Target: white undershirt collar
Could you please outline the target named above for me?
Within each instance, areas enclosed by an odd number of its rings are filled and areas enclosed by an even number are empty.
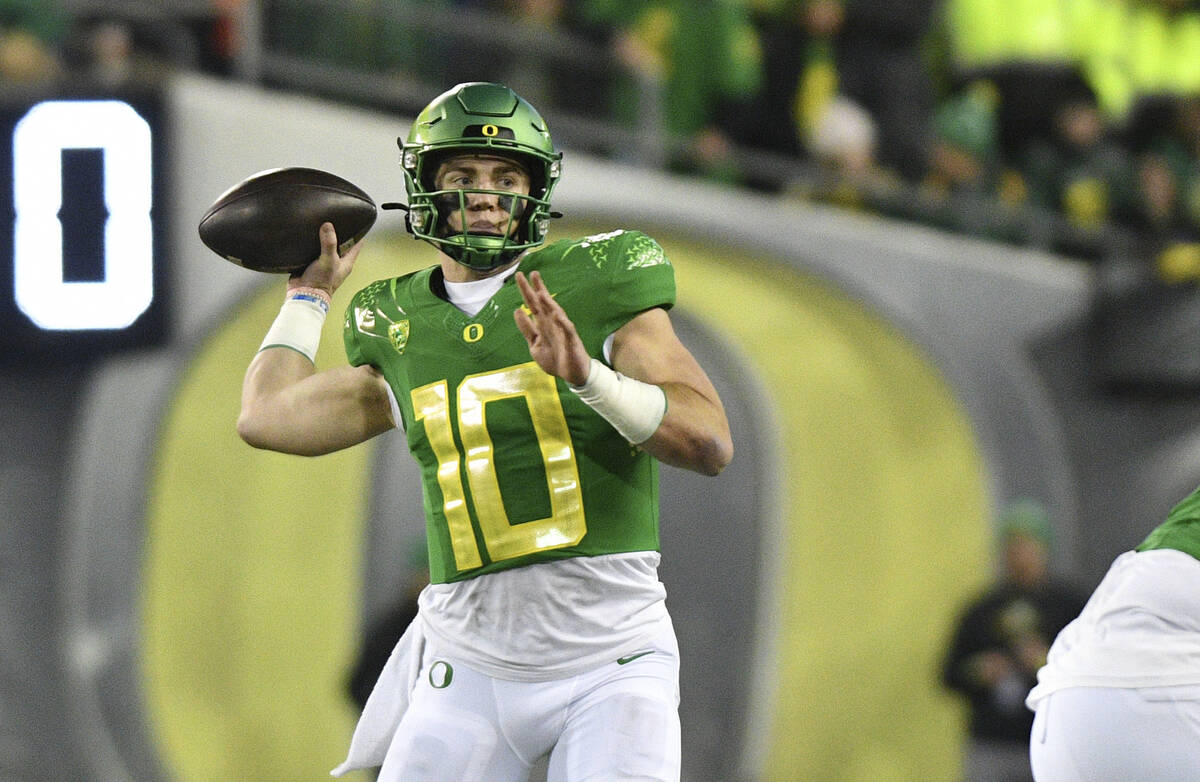
[[[500,289],[506,280],[516,272],[519,264],[514,263],[511,267],[495,275],[477,280],[461,282],[444,281],[446,293],[450,302],[470,317],[474,317],[483,307]]]

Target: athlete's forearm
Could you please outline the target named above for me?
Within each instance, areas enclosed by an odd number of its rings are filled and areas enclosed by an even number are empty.
[[[618,331],[613,346],[613,363],[615,369],[628,377],[656,386],[666,395],[666,412],[650,437],[637,445],[664,463],[709,475],[717,475],[732,460],[733,448],[728,422],[718,393],[699,363],[677,338],[666,311],[656,308],[640,314]]]
[[[732,460],[733,446],[726,415],[719,399],[711,398],[689,385],[678,382],[668,382],[660,385],[667,397],[667,409],[662,421],[651,437],[639,446],[662,462],[711,476],[719,474]]]

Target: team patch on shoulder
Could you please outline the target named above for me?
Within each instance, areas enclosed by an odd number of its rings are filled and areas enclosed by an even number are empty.
[[[402,354],[408,342],[411,331],[410,322],[406,319],[390,323],[388,330],[388,338],[393,347],[398,353]]]

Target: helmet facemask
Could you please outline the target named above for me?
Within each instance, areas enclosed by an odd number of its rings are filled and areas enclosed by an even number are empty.
[[[434,181],[435,171],[422,178],[426,185],[422,192],[414,192],[409,207],[409,228],[414,235],[433,244],[456,261],[476,270],[484,270],[507,264],[521,253],[542,243],[547,232],[549,201],[516,191],[473,188],[438,188]],[[480,232],[470,229],[474,211],[472,205],[482,198],[494,199],[499,213],[498,232]],[[429,161],[435,169],[446,157]],[[457,229],[451,227],[456,217]]]
[[[416,118],[407,140],[401,139],[402,162],[409,198],[408,228],[416,237],[427,241],[459,263],[481,272],[508,264],[521,253],[544,243],[551,214],[549,197],[560,174],[561,153],[554,151],[545,123],[535,109],[505,86],[485,82],[459,85],[436,99]],[[441,162],[460,154],[502,158],[516,162],[529,174],[530,194],[499,190],[440,188],[435,180]],[[497,198],[507,216],[502,235],[471,232],[468,227],[471,204],[480,197]],[[450,229],[450,217],[458,213],[460,230]]]

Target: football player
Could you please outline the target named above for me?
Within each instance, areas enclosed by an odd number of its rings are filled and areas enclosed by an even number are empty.
[[[300,454],[327,454],[400,426],[422,471],[431,582],[421,595],[419,613],[391,657],[363,711],[346,762],[334,772],[379,765],[383,781],[524,781],[533,762],[548,754],[550,780],[679,780],[678,648],[658,576],[657,461],[715,476],[732,458],[732,441],[722,404],[706,373],[676,336],[668,312],[676,297],[672,266],[654,239],[628,229],[545,244],[561,160],[540,113],[505,85],[467,82],[440,95],[421,112],[400,145],[411,233],[438,249],[437,264],[418,272],[369,284],[355,295],[345,314],[344,340],[350,366],[315,373],[313,362],[330,296],[349,276],[360,245],[340,255],[332,224],[321,226],[322,256],[289,281],[285,303],[245,376],[239,433],[255,447]]]
[[[1058,634],[1026,702],[1035,713],[1030,740],[1030,758],[1036,782],[1123,782],[1129,780],[1185,782],[1200,775],[1200,492],[1198,488],[1170,512],[1164,522],[1133,550],[1118,556],[1078,617]]]

